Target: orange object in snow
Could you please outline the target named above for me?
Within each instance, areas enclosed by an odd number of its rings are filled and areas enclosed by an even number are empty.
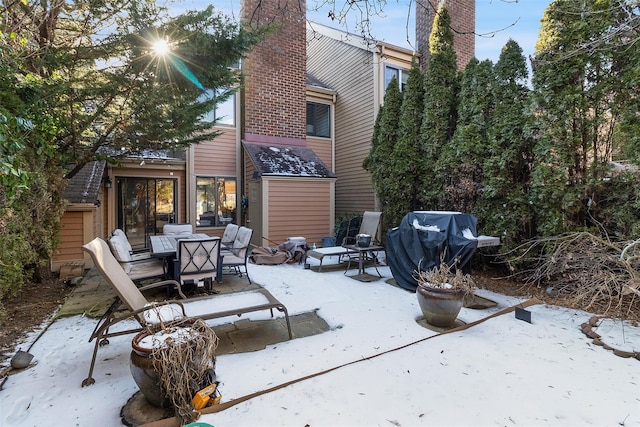
[[[219,403],[222,397],[217,388],[219,382],[216,382],[202,389],[195,394],[192,400],[192,403],[195,410],[199,410],[205,407],[211,402],[211,405],[215,405]]]

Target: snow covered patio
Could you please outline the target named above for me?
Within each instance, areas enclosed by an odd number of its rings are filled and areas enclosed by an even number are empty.
[[[493,314],[528,301],[479,289],[476,294],[496,302],[497,306],[481,310],[464,308],[458,319],[467,324],[486,319],[465,329],[443,334],[420,325],[421,312],[414,294],[385,282],[392,277],[388,267],[378,267],[384,278],[366,284],[352,279],[336,268],[318,273],[299,265],[249,266],[249,275],[286,305],[291,316],[315,311],[329,326],[328,331],[301,338],[287,340],[268,345],[261,351],[218,355],[216,368],[224,403],[307,376],[312,377],[247,400],[218,413],[204,415],[198,420],[216,426],[297,426],[532,425],[611,425],[640,426],[640,360],[620,357],[595,343],[582,332],[581,325],[590,320],[593,314],[544,304],[528,306],[533,323],[517,320],[512,310],[491,318]],[[109,345],[101,349],[94,376],[97,384],[82,388],[94,344],[86,342],[97,320],[77,314],[54,321],[29,350],[35,357],[33,367],[9,376],[0,395],[0,425],[8,427],[52,425],[103,426],[122,426],[121,409],[138,390],[129,371],[130,336],[112,338]],[[605,318],[595,329],[604,343],[622,351],[640,351],[640,326]],[[270,314],[258,312],[240,319],[267,320]],[[208,322],[215,327],[239,320],[235,317]]]

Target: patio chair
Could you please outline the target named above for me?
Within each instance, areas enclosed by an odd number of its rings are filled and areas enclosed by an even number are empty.
[[[167,270],[163,259],[157,258],[149,258],[135,259],[131,251],[127,240],[118,235],[112,235],[108,241],[108,246],[121,268],[135,283],[143,280],[157,278],[166,278]]]
[[[178,240],[177,259],[175,260],[174,269],[177,279],[183,287],[186,285],[194,285],[196,289],[201,287],[208,292],[213,292],[213,281],[219,279],[220,265],[220,243],[221,239],[217,237],[205,239],[200,239]]]
[[[351,257],[348,257],[354,252],[344,247],[346,245],[352,245],[356,243],[355,238],[347,235],[341,242],[336,242],[342,246],[312,249],[314,250],[307,251],[306,256],[318,259],[320,263],[318,271],[321,272],[324,258],[326,257],[339,256],[339,261],[346,255],[351,263]],[[358,234],[367,234],[372,236],[371,245],[380,245],[380,242],[378,230],[381,216],[381,212],[377,212],[365,211],[363,215]]]
[[[92,376],[99,347],[109,343],[108,338],[136,333],[151,326],[172,321],[198,318],[204,321],[231,316],[238,316],[247,313],[269,309],[273,318],[273,308],[283,313],[287,324],[289,340],[293,338],[287,308],[267,290],[262,288],[249,291],[193,298],[186,300],[170,300],[159,302],[149,302],[141,292],[163,286],[176,286],[180,298],[186,298],[179,282],[172,280],[158,282],[138,288],[124,271],[118,267],[118,262],[110,251],[106,242],[98,237],[83,246],[83,250],[90,255],[96,268],[117,293],[115,300],[98,322],[90,336],[89,341],[95,341],[88,377],[82,381],[82,387],[94,384],[95,380]],[[132,318],[138,325],[126,325],[111,333],[110,328],[122,321],[131,322]]]
[[[142,259],[146,259],[150,258],[150,252],[148,248],[137,249],[133,249],[131,244],[125,232],[121,229],[114,229],[111,236],[116,236],[121,239],[125,247],[131,255],[134,261]]]
[[[376,244],[376,245],[380,243],[380,239],[378,239],[378,230],[380,223],[381,216],[381,212],[373,212],[365,211],[363,215],[358,234],[366,234],[371,236],[371,245]],[[346,236],[343,241],[341,245],[352,245],[356,243],[356,237]]]
[[[225,247],[231,247],[238,233],[239,227],[237,224],[230,223],[226,225],[223,235],[221,239],[221,244]]]
[[[249,249],[252,236],[253,230],[247,227],[241,226],[231,247],[222,251],[222,268],[231,269],[236,274],[242,277],[242,272],[240,268],[244,266],[244,271],[250,284],[252,283],[247,270],[247,264],[249,253]]]
[[[193,226],[190,224],[184,224],[168,223],[163,226],[163,234],[166,235],[172,235],[170,236],[193,234]]]

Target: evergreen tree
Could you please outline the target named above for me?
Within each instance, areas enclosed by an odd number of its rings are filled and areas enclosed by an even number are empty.
[[[391,171],[389,183],[394,199],[387,207],[385,214],[389,220],[388,226],[397,226],[408,212],[421,209],[422,207],[418,198],[423,182],[424,168],[423,155],[419,142],[419,135],[422,121],[424,106],[424,76],[415,57],[404,89],[404,94],[399,117],[399,126],[398,139],[392,154],[393,167]]]
[[[493,88],[495,104],[494,114],[487,126],[487,154],[483,163],[484,169],[483,192],[477,211],[484,233],[501,237],[503,245],[507,247],[532,237],[532,208],[529,202],[529,190],[533,157],[532,115],[530,113],[530,90],[527,86],[528,72],[525,58],[519,45],[510,39],[503,48],[494,69],[496,79]]]
[[[629,2],[615,2],[620,5],[616,17],[617,27],[627,35],[623,40],[628,43],[614,50],[614,69],[618,72],[619,80],[625,83],[627,90],[618,94],[616,105],[621,105],[625,107],[622,113],[620,124],[616,131],[617,143],[615,147],[618,154],[624,155],[624,158],[640,166],[640,42],[640,8],[635,7]],[[635,27],[624,25],[629,23],[628,17],[635,17]]]
[[[43,273],[56,246],[64,202],[62,195],[67,182],[89,161],[106,159],[112,161],[143,150],[174,150],[217,137],[217,133],[203,117],[241,85],[240,71],[232,68],[259,39],[264,30],[250,33],[210,7],[172,17],[152,0],[96,2],[43,2],[25,1],[3,3],[0,31],[0,157],[0,265],[7,267],[7,275],[0,275],[0,296],[4,287],[17,289],[29,275]],[[161,53],[161,42],[165,42],[169,52]]]
[[[169,16],[166,8],[158,6],[153,0],[130,2],[117,0],[112,2],[89,2],[61,7],[57,3],[35,2],[27,6],[25,1],[6,4],[0,30],[6,45],[0,52],[1,61],[13,61],[20,83],[15,92],[25,103],[26,111],[20,112],[23,118],[31,120],[35,129],[47,129],[53,161],[65,169],[65,178],[71,178],[88,162],[97,158],[112,158],[121,157],[147,149],[175,149],[213,138],[218,134],[211,129],[213,124],[201,118],[232,93],[228,90],[238,87],[241,82],[239,70],[231,68],[260,38],[213,10],[213,5],[202,11],[190,11],[178,16]]]
[[[398,140],[399,124],[398,120],[402,103],[403,96],[399,89],[398,80],[394,77],[390,82],[385,93],[384,104],[378,112],[372,138],[370,152],[363,162],[363,168],[370,172],[373,185],[383,213],[383,224],[387,225],[391,224],[391,218],[387,218],[387,214],[394,204],[396,184],[392,180],[392,176],[394,164],[392,157],[394,146]]]
[[[430,55],[425,75],[424,92],[424,112],[420,135],[421,150],[424,154],[424,174],[422,178],[422,190],[418,197],[421,206],[430,210],[444,210],[448,209],[444,194],[444,188],[445,180],[444,171],[438,164],[442,148],[448,144],[453,135],[457,118],[457,90],[458,84],[456,56],[453,44],[453,33],[450,27],[451,19],[447,9],[443,6],[438,9],[430,38]]]
[[[532,173],[532,200],[536,207],[538,234],[551,235],[592,225],[593,207],[597,206],[599,195],[603,190],[604,179],[609,172],[613,130],[624,106],[616,102],[630,90],[619,77],[614,60],[615,43],[592,50],[582,49],[587,41],[601,38],[615,26],[614,2],[595,0],[557,0],[552,2],[545,12],[537,45],[533,80],[540,136],[535,152],[537,160]]]
[[[494,103],[492,92],[494,84],[493,65],[491,61],[487,60],[480,62],[474,58],[469,62],[462,76],[458,110],[458,122],[453,136],[449,144],[442,149],[439,161],[439,166],[444,172],[445,181],[444,194],[446,198],[448,209],[464,212],[476,212],[476,203],[480,196],[484,178],[482,162],[477,160],[486,158],[490,153],[488,149],[487,132],[493,115]]]

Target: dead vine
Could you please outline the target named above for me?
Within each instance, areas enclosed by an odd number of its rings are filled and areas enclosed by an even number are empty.
[[[587,232],[576,232],[527,242],[502,255],[514,277],[528,285],[545,286],[548,294],[563,300],[570,306],[604,315],[633,319],[640,318],[640,307],[638,303],[640,296],[640,256],[635,246],[640,246],[640,240],[630,242],[614,243]]]
[[[159,374],[161,387],[168,397],[175,411],[177,419],[184,425],[195,421],[199,415],[193,408],[192,399],[196,392],[209,385],[215,381],[215,354],[218,344],[218,338],[214,331],[201,320],[197,320],[180,323],[171,323],[171,329],[166,332],[174,335],[164,341],[165,345],[159,346],[154,346],[151,356],[154,368]],[[175,335],[175,330],[179,330],[179,334]]]

